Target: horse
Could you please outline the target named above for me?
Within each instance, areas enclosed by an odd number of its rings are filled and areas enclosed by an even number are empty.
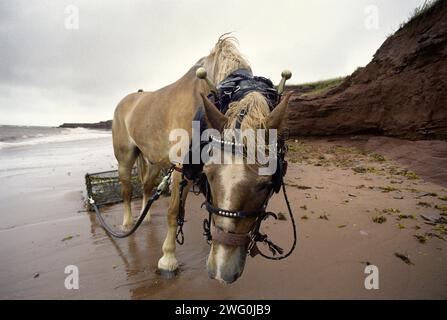
[[[169,157],[169,151],[174,142],[169,139],[170,131],[181,128],[192,135],[192,122],[199,108],[203,108],[207,127],[219,130],[236,127],[236,118],[242,109],[247,111],[240,128],[272,128],[281,131],[284,126],[290,94],[286,95],[271,112],[265,96],[258,92],[250,92],[243,99],[231,103],[228,111],[223,115],[208,97],[214,85],[222,82],[229,74],[239,69],[251,70],[250,65],[239,51],[237,39],[226,35],[220,37],[208,55],[200,59],[178,81],[152,92],[137,92],[129,94],[120,101],[114,112],[112,131],[114,153],[118,163],[118,170],[124,207],[123,228],[129,228],[132,224],[131,201],[132,190],[131,179],[132,167],[137,164],[141,176],[143,195],[143,206],[149,198],[161,170],[171,168],[172,164]],[[203,171],[209,184],[213,206],[230,210],[254,210],[260,208],[264,199],[268,197],[266,185],[272,177],[259,175],[253,168],[253,164],[224,164],[204,163]],[[228,284],[239,278],[244,269],[247,253],[246,247],[238,245],[234,246],[213,241],[207,260],[207,269],[209,277]],[[175,255],[176,243],[177,217],[180,207],[180,201],[185,202],[193,181],[187,181],[180,200],[179,185],[183,175],[175,169],[171,178],[171,197],[167,215],[167,233],[162,248],[163,255],[158,262],[158,269],[162,272],[171,274],[177,271],[179,265]],[[214,215],[211,224],[223,232],[234,234],[247,234],[254,222],[254,218],[239,219]],[[200,67],[206,70],[207,82],[201,80],[195,75]]]

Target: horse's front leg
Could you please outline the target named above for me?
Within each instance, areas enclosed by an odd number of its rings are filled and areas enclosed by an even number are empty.
[[[179,210],[180,197],[179,192],[179,184],[181,180],[181,173],[174,171],[172,176],[171,199],[168,211],[167,220],[168,228],[166,237],[162,247],[163,255],[160,259],[158,263],[158,269],[162,272],[168,272],[168,273],[176,271],[178,268],[178,262],[175,256],[176,242],[177,218]],[[188,193],[191,186],[191,182],[188,182],[183,191],[182,196],[183,200],[183,204],[185,204]]]

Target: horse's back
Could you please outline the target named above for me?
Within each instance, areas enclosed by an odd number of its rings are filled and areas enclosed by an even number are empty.
[[[191,134],[191,122],[193,118],[200,101],[199,91],[203,91],[201,84],[197,79],[195,75],[195,68],[192,68],[180,79],[173,83],[157,90],[150,92],[144,92],[132,93],[126,96],[118,105],[115,112],[112,128],[114,149],[121,148],[126,145],[137,148],[144,154],[147,159],[153,163],[169,163],[168,155],[172,142],[169,138],[171,131],[175,129],[184,129]]]
[[[131,149],[135,147],[134,143],[129,135],[128,121],[131,116],[132,112],[144,96],[145,96],[151,93],[147,92],[134,92],[136,93],[131,93],[126,96],[120,101],[115,109],[114,114],[112,125],[112,132],[113,144],[116,155],[119,150]]]
[[[148,92],[134,92],[136,93],[131,93],[126,96],[120,101],[115,109],[113,123],[118,122],[118,123],[124,120],[135,107],[142,98],[147,95],[151,93]]]

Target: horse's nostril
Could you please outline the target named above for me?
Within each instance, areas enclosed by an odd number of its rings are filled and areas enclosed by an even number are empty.
[[[229,276],[224,275],[222,278],[222,281],[226,283],[226,284],[230,284],[234,282],[238,279],[239,275],[238,274],[234,274]]]
[[[241,273],[231,274],[227,274],[219,272],[216,272],[216,270],[212,268],[207,268],[207,272],[210,279],[214,279],[217,280],[222,283],[226,284],[230,284],[234,282],[239,278],[240,274]]]
[[[214,270],[210,270],[210,268],[208,268],[208,275],[210,279],[214,279],[216,278],[216,274]]]

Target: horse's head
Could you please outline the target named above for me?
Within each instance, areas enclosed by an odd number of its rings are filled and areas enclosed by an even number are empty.
[[[272,174],[264,175],[260,173],[258,164],[233,161],[232,163],[215,163],[208,161],[204,166],[204,173],[208,181],[210,206],[209,210],[223,210],[223,214],[211,214],[212,221],[210,221],[213,237],[210,251],[207,261],[207,269],[210,277],[225,283],[232,283],[242,274],[245,264],[249,242],[248,235],[256,223],[257,212],[262,212],[266,203],[271,194]],[[275,129],[280,130],[287,113],[287,106],[290,95],[285,96],[279,104],[271,112],[264,96],[257,92],[253,92],[248,94],[241,100],[230,105],[228,112],[224,116],[209,99],[202,95],[208,126],[221,132],[225,129],[234,129],[238,121],[242,131],[249,129]],[[238,120],[241,109],[245,111],[243,121]],[[249,213],[235,216],[230,214],[235,212],[242,213]],[[223,150],[223,153],[232,152]],[[229,157],[235,157],[231,153]]]

